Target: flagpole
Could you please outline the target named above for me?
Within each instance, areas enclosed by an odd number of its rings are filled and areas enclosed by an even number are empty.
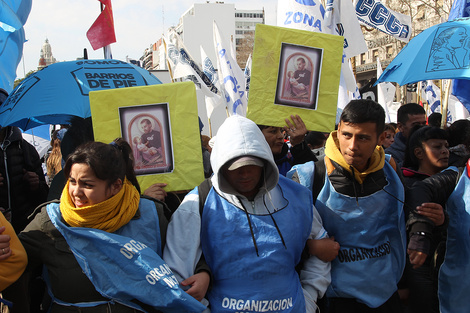
[[[443,107],[441,111],[442,115],[441,124],[441,128],[443,129],[447,128],[447,117],[448,103],[450,90],[451,84],[449,79],[448,82],[446,86],[444,94],[445,94],[444,99]]]
[[[107,58],[107,54],[106,47],[108,46],[104,46],[103,48],[104,58],[105,59]],[[100,1],[100,12],[103,12],[104,8],[104,4]]]
[[[209,126],[209,135],[212,139],[212,131],[211,122],[210,118],[208,118]]]

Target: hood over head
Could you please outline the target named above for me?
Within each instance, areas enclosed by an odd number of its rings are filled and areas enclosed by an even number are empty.
[[[213,183],[223,192],[235,194],[235,190],[226,182],[221,172],[222,167],[228,162],[234,159],[245,156],[252,156],[260,158],[264,161],[264,173],[265,187],[268,191],[272,189],[277,185],[279,177],[279,173],[270,148],[258,126],[252,121],[239,115],[235,115],[226,119],[217,132],[217,138],[211,154],[211,164],[214,172]]]

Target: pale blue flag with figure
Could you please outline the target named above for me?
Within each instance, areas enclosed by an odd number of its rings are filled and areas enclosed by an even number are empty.
[[[13,90],[13,86],[16,75],[16,69],[22,57],[23,49],[23,45],[25,41],[25,35],[23,25],[25,24],[31,10],[32,0],[0,0],[0,87],[7,91],[9,93]]]
[[[470,288],[470,262],[468,262],[470,255],[470,191],[469,165],[468,162],[453,192],[449,197],[446,204],[446,211],[448,215],[447,237],[445,257],[439,272],[438,291],[440,310],[441,313],[468,313],[470,306],[470,297],[467,295]]]
[[[454,79],[452,87],[452,93],[462,104],[470,113],[470,81],[465,79]],[[448,21],[452,20],[456,18],[465,17],[470,17],[470,0],[454,0],[449,16]]]

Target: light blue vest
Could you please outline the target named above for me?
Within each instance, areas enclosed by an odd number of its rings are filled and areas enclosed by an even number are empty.
[[[80,266],[100,294],[114,302],[144,311],[139,305],[131,301],[135,299],[157,309],[162,309],[166,312],[202,312],[206,307],[190,296],[179,287],[176,279],[168,266],[161,258],[161,244],[159,222],[156,208],[152,201],[142,198],[139,205],[140,217],[131,221],[112,234],[98,229],[77,227],[69,227],[62,222],[59,204],[55,203],[47,205],[47,212],[53,224],[65,238]],[[108,302],[77,303],[66,303],[54,298],[55,303],[68,306],[89,307],[107,303]]]
[[[327,297],[337,297],[354,298],[370,307],[375,308],[387,301],[397,289],[397,284],[402,275],[405,263],[406,237],[403,207],[404,193],[403,186],[397,174],[389,163],[385,161],[384,172],[388,182],[384,189],[365,197],[356,198],[337,193],[329,180],[328,175],[325,175],[325,183],[317,199],[315,205],[322,218],[324,227],[330,236],[334,236],[341,246],[338,256],[332,263],[331,275],[332,282],[327,291]]]
[[[300,189],[297,184],[280,176],[279,185],[286,200],[284,204],[274,204],[279,210],[272,214],[285,242],[284,246],[273,220],[269,215],[257,215],[249,214],[250,224],[245,212],[233,205],[223,198],[212,188],[207,197],[202,216],[201,237],[202,248],[205,258],[213,273],[214,278],[213,287],[208,296],[212,312],[294,312],[305,313],[305,301],[298,275],[294,268],[300,260],[301,254],[312,228],[313,214],[311,193],[305,188]],[[259,252],[257,256],[250,230],[251,225]],[[269,201],[266,195],[264,201]]]
[[[445,259],[440,269],[439,276],[438,292],[440,305],[440,311],[443,313],[466,313],[470,311],[470,299],[469,295],[470,285],[470,180],[467,166],[464,171],[454,191],[448,199],[446,206],[446,210],[449,216],[449,224],[447,230],[447,239]]]

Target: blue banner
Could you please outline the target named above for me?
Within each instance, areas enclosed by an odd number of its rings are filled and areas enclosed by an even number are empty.
[[[111,301],[117,302],[139,310],[145,310],[147,306],[153,308],[175,313],[186,312],[201,312],[207,308],[180,288],[177,280],[168,265],[163,261],[158,253],[161,247],[158,224],[155,206],[151,201],[142,199],[139,206],[141,217],[133,220],[113,233],[91,228],[75,227],[68,227],[62,221],[59,205],[55,203],[47,206],[47,211],[55,227],[59,230],[66,240],[84,272],[92,282],[98,292]],[[144,229],[153,229],[157,235],[141,231]]]

